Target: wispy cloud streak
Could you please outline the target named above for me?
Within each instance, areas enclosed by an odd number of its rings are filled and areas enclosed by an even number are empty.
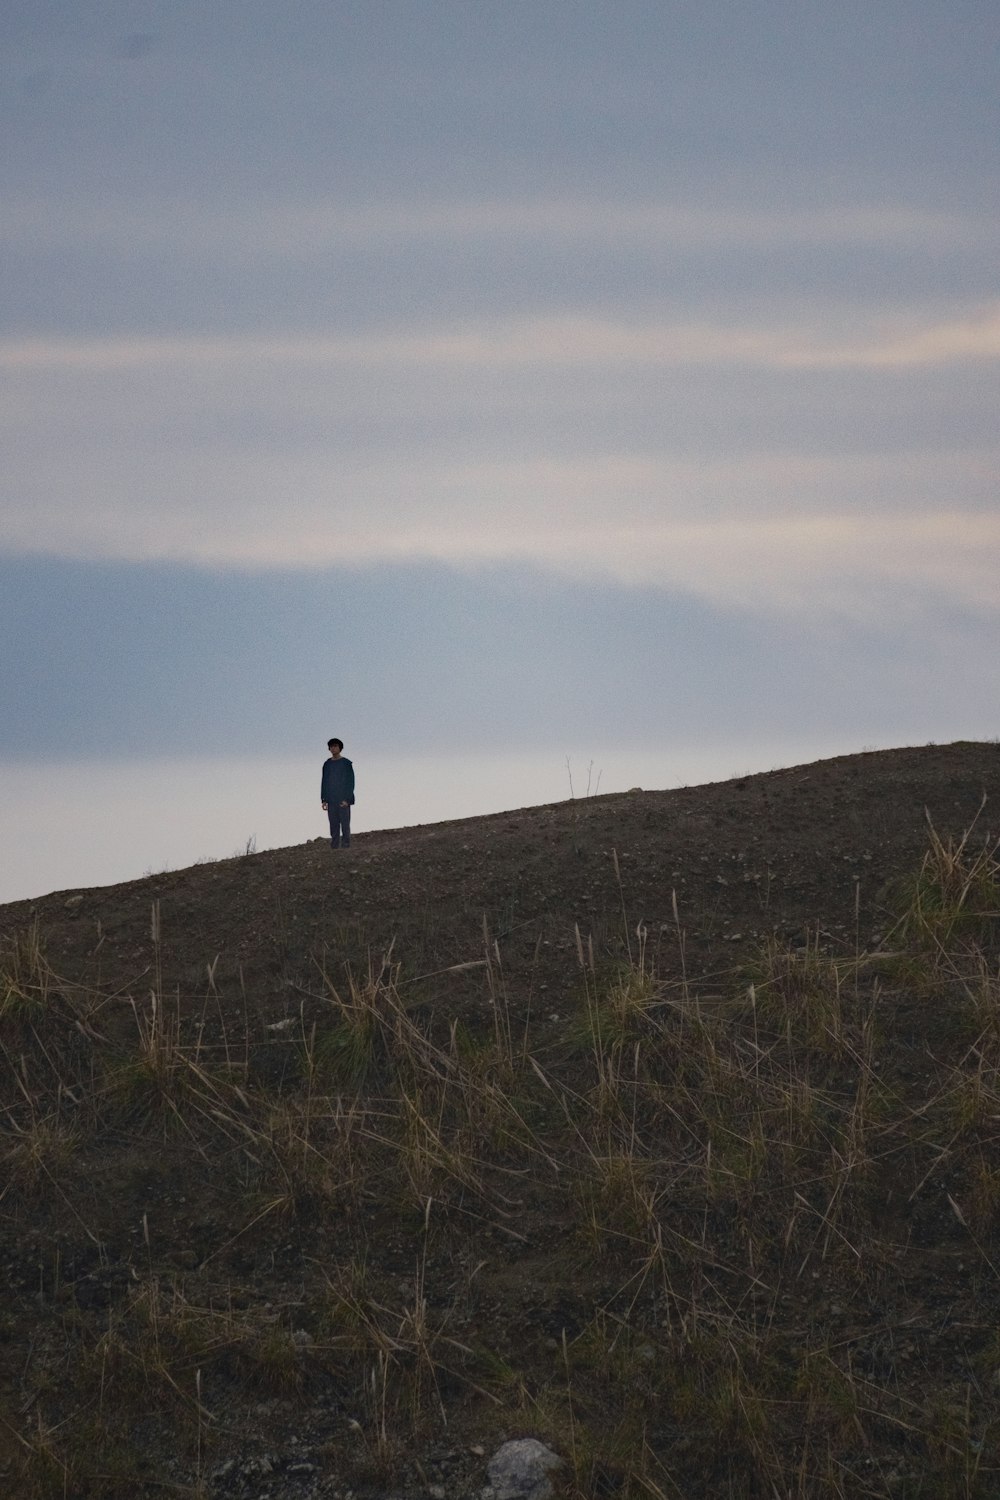
[[[359,201],[347,199],[271,200],[248,209],[244,203],[212,204],[161,195],[107,201],[97,210],[91,201],[66,195],[59,203],[22,196],[8,199],[0,241],[12,247],[40,248],[52,243],[130,253],[151,245],[230,260],[247,253],[296,259],[347,249],[403,244],[532,242],[536,244],[613,245],[633,253],[640,248],[688,251],[907,247],[915,253],[979,244],[996,224],[996,215],[922,210],[905,203],[766,210],[603,198],[443,199],[428,201]]]
[[[829,325],[771,327],[705,322],[642,324],[581,316],[504,319],[444,328],[414,328],[349,336],[195,336],[107,338],[11,338],[0,343],[0,367],[13,372],[49,369],[96,373],[187,364],[194,367],[266,364],[357,367],[390,366],[488,370],[524,367],[620,366],[632,364],[657,368],[681,368],[692,365],[731,365],[773,370],[907,369],[1000,358],[1000,301],[937,318],[910,312],[861,323],[846,331]]]

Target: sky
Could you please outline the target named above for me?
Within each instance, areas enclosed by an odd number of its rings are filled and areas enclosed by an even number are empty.
[[[358,769],[357,828],[379,828],[556,799],[600,772],[602,791],[693,782],[868,747],[1000,734],[1000,506],[998,500],[1000,14],[992,0],[762,0],[751,7],[708,0],[364,0],[263,4],[256,0],[7,0],[0,32],[0,900],[135,876],[147,869],[323,834],[315,784],[327,737],[341,736]]]

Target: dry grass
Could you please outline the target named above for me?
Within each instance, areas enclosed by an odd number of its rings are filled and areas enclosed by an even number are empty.
[[[411,984],[392,952],[338,978],[318,959],[322,987],[279,1041],[245,1011],[246,1057],[287,1049],[279,1084],[234,1063],[228,1035],[211,1056],[184,996],[162,994],[159,916],[153,909],[154,983],[111,1037],[94,1028],[110,997],[60,992],[35,929],[8,946],[0,972],[5,1209],[16,1226],[43,1194],[59,1189],[101,1266],[126,1268],[97,1315],[86,1305],[84,1277],[72,1278],[44,1337],[62,1372],[55,1390],[30,1363],[22,1378],[34,1408],[10,1421],[23,1496],[123,1494],[136,1426],[153,1421],[186,1462],[192,1488],[225,1442],[221,1417],[261,1390],[301,1398],[314,1382],[335,1382],[349,1414],[331,1441],[340,1461],[384,1476],[436,1433],[520,1430],[526,1421],[565,1453],[577,1495],[876,1496],[990,1496],[1000,1482],[1000,1452],[992,1377],[966,1379],[960,1360],[989,1362],[987,1330],[965,1329],[934,1371],[912,1359],[891,1282],[942,1204],[950,1218],[935,1243],[958,1244],[995,1294],[1000,1176],[991,1151],[1000,1110],[1000,1006],[995,953],[997,868],[992,853],[931,838],[930,851],[899,915],[893,942],[924,977],[912,990],[858,953],[833,957],[815,940],[796,950],[766,941],[752,963],[701,993],[689,975],[660,976],[641,932],[629,930],[612,961],[575,931],[576,1014],[560,1029],[513,1001],[488,930],[482,957]],[[168,1153],[176,1203],[128,1244],[100,1202],[72,1186],[82,1154],[108,1163],[128,1150]],[[467,982],[474,963],[481,982],[479,1011],[453,1006],[448,985]],[[136,1203],[103,1165],[104,1193],[134,1215]]]

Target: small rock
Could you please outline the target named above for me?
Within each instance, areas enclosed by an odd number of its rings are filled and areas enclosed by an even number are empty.
[[[534,1437],[508,1441],[494,1454],[487,1467],[493,1500],[547,1500],[553,1493],[552,1485],[547,1476],[548,1471],[561,1467],[563,1462],[553,1451]]]
[[[76,894],[66,899],[64,905],[67,910],[72,910],[80,906],[84,899],[83,894]]]

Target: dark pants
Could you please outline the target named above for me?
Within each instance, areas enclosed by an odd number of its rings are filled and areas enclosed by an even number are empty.
[[[330,802],[328,806],[328,812],[331,836],[331,845],[335,848],[342,846],[346,848],[350,846],[350,806],[340,806]]]

